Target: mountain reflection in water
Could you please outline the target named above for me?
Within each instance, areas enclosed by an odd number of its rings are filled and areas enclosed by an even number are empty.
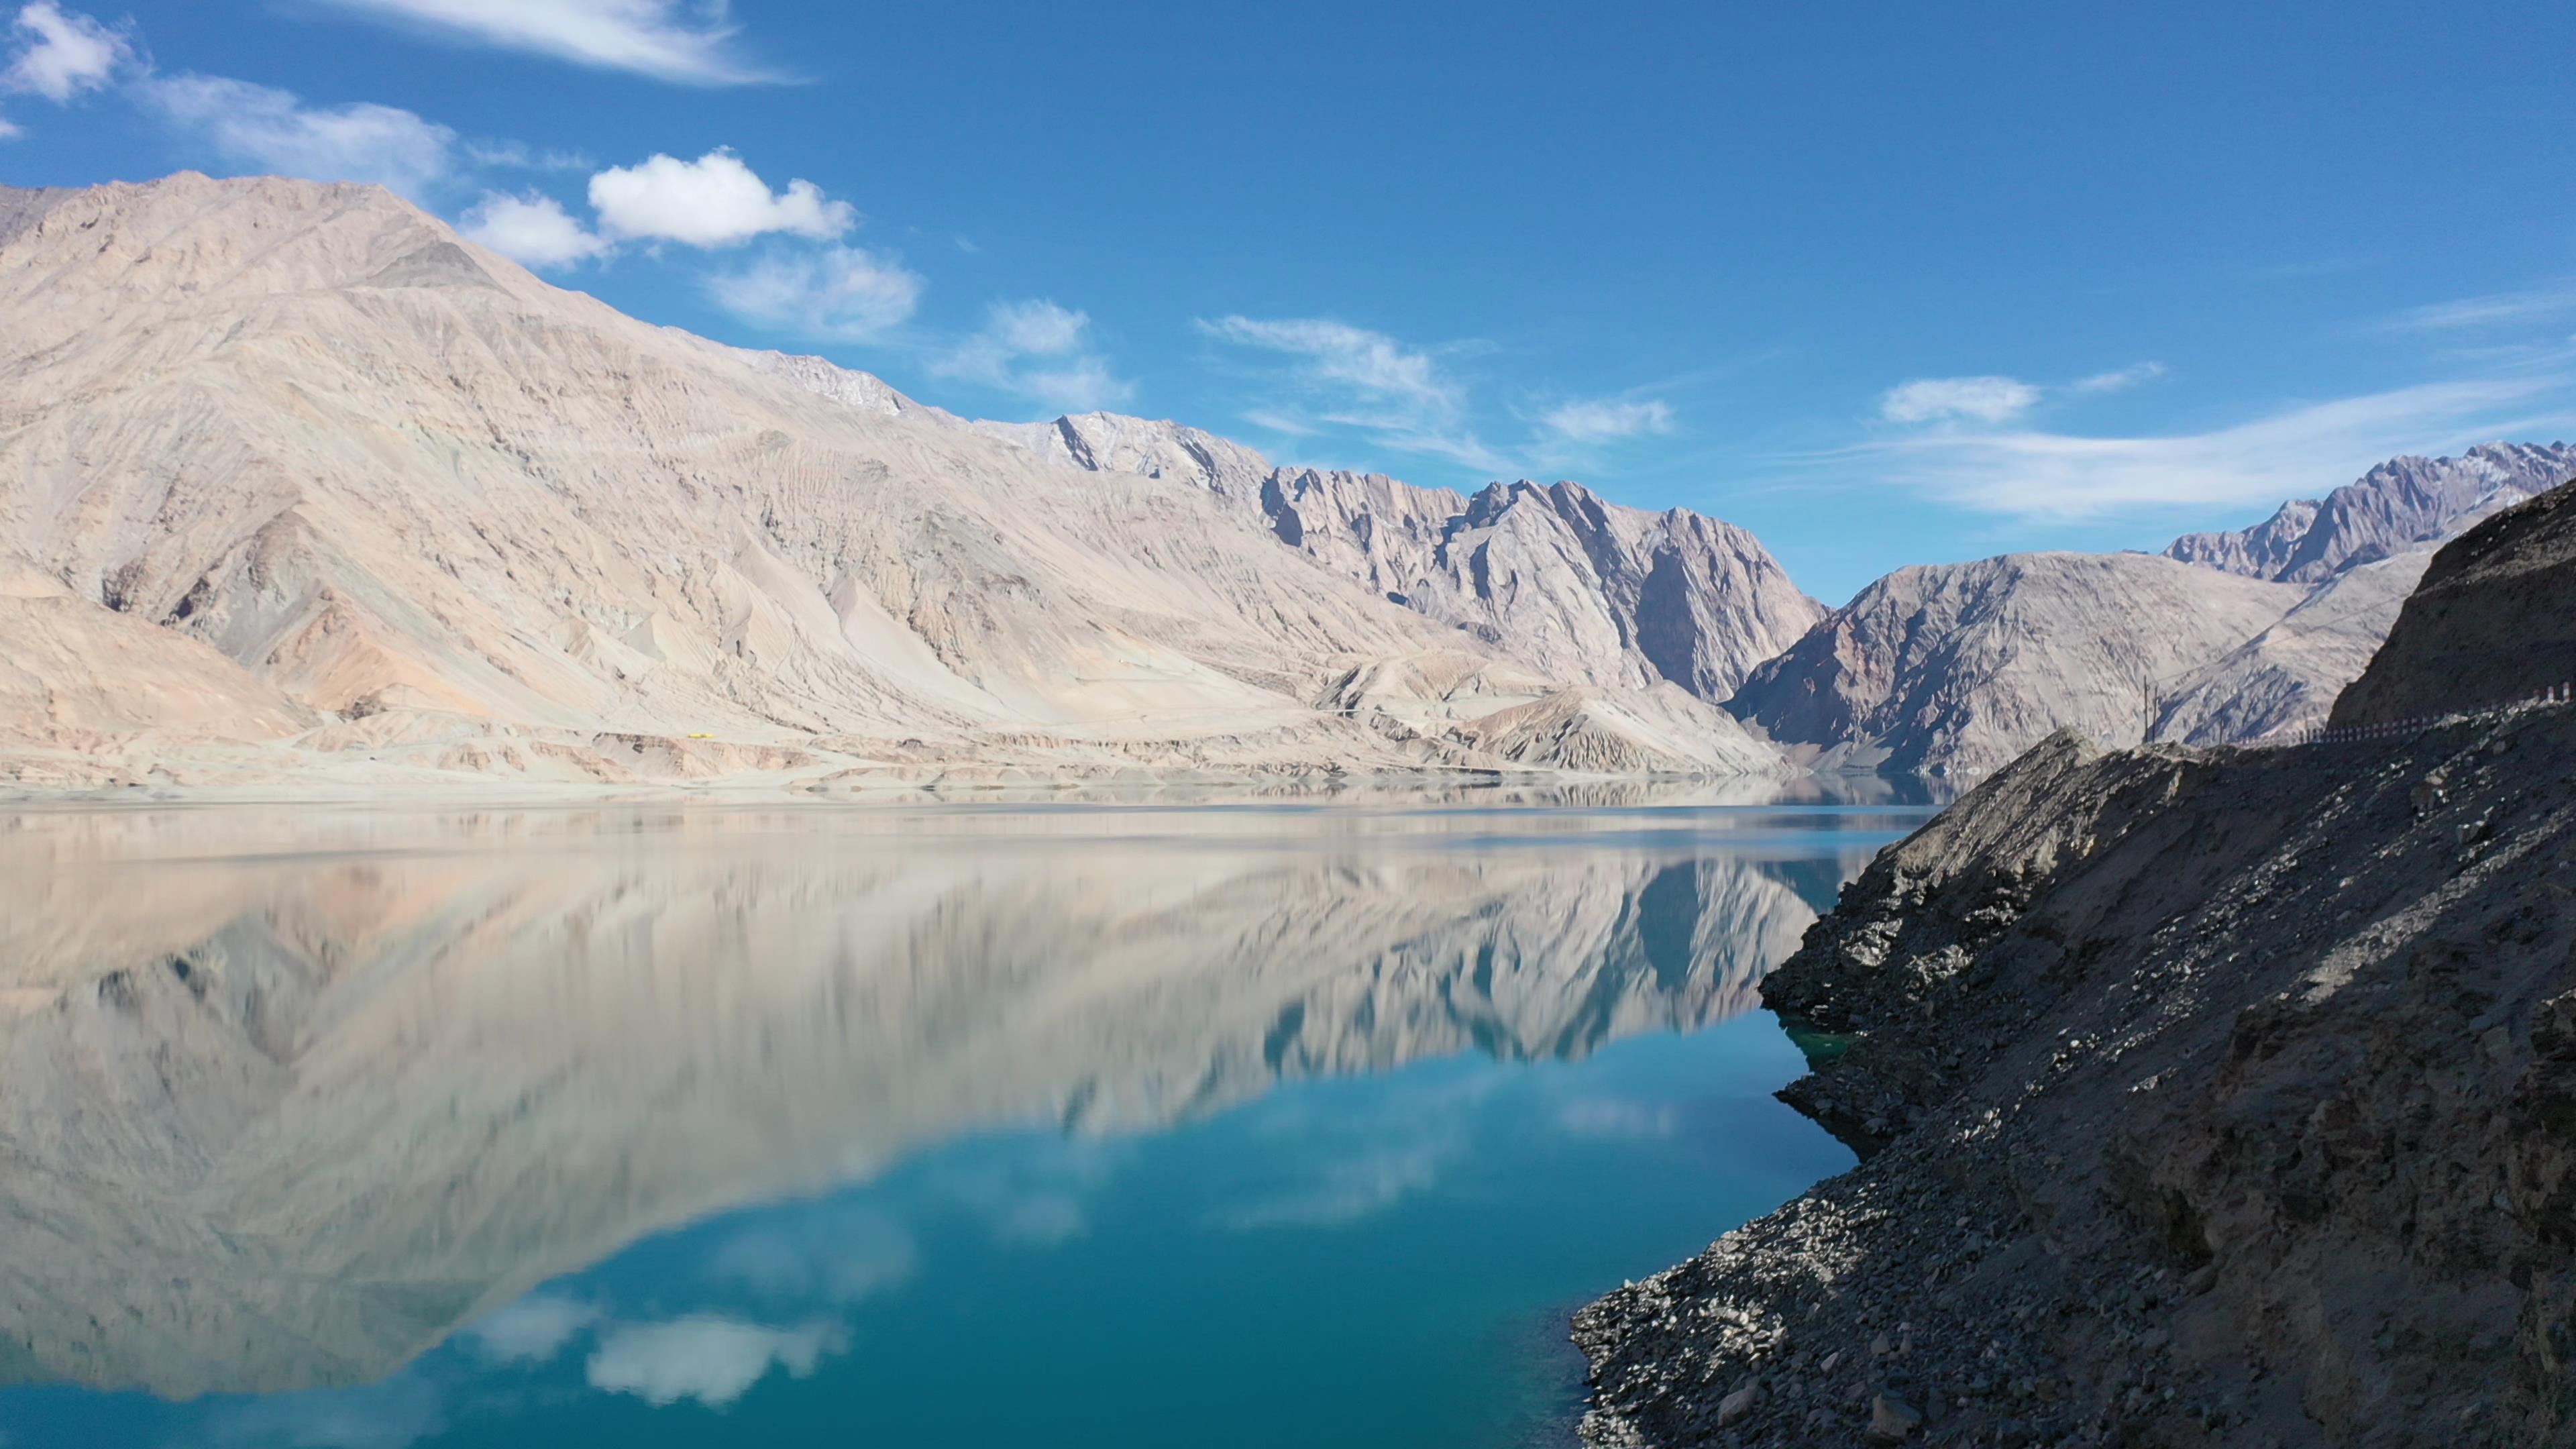
[[[989,811],[852,812],[582,811],[428,815],[218,810],[30,813],[0,819],[0,1381],[61,1381],[175,1397],[377,1384],[469,1323],[490,1343],[568,1333],[570,1307],[529,1291],[648,1235],[737,1206],[863,1181],[928,1148],[982,1131],[1044,1127],[1076,1142],[1158,1130],[1257,1098],[1276,1085],[1470,1051],[1509,1061],[1581,1058],[1616,1037],[1696,1028],[1755,1007],[1754,984],[1815,918],[1811,900],[1914,817],[1850,814],[1820,852],[1813,819],[1758,810],[1559,812]],[[840,1330],[820,1321],[768,1329],[761,1343],[602,1342],[610,1367],[727,1354],[791,1372],[834,1350]],[[821,1224],[850,1273],[910,1247],[864,1214]],[[754,1236],[725,1248],[741,1282],[806,1273],[812,1254]]]

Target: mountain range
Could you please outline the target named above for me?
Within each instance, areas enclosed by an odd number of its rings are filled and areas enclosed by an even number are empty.
[[[2162,556],[2037,554],[1898,570],[1833,611],[1805,595],[1749,531],[1691,511],[1626,508],[1577,483],[1498,482],[1470,495],[1370,474],[1275,465],[1253,449],[1184,425],[1095,412],[1035,424],[967,420],[824,360],[730,347],[635,319],[546,283],[380,188],[182,174],[154,182],[0,194],[0,631],[0,789],[385,790],[480,782],[589,787],[712,781],[835,792],[1077,780],[1778,774],[1814,767],[1981,773],[2065,723],[2109,741],[2246,739],[2315,722],[2389,628],[2424,548],[2576,471],[2576,448],[2490,444],[2457,459],[2402,458],[2247,531],[2183,537]]]

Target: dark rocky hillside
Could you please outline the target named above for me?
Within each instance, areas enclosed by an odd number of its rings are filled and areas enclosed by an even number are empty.
[[[1917,1443],[1968,1445],[2539,1446],[2576,1443],[2576,708],[2555,704],[2466,718],[2390,738],[2272,750],[2100,750],[2070,733],[2054,736],[1876,861],[1763,988],[1767,1002],[1845,1047],[1784,1094],[1864,1152],[1864,1164],[1721,1240],[1691,1262],[1607,1296],[1576,1319],[1596,1390],[1583,1435],[1593,1446]],[[2355,721],[2410,716],[2449,701],[2528,696],[2562,677],[2576,513],[2563,489],[2495,519],[2446,547],[2345,714]]]

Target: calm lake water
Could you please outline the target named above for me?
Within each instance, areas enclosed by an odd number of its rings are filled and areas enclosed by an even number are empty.
[[[1891,803],[1624,801],[1594,803],[869,810],[602,809],[420,813],[229,808],[0,813],[0,1444],[398,1448],[445,1445],[1372,1446],[1564,1445],[1582,1388],[1564,1319],[1585,1298],[1676,1261],[1850,1160],[1770,1096],[1800,1065],[1753,985],[1874,850],[1927,813]]]

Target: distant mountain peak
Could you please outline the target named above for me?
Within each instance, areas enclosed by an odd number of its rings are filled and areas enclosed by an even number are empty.
[[[2184,534],[2165,550],[2167,557],[2260,578],[2313,584],[2351,567],[2440,542],[2490,514],[2576,477],[2576,445],[2500,442],[2476,444],[2457,457],[2398,456],[2375,467],[2359,479],[2318,499],[2291,500],[2264,522],[2245,530]]]

